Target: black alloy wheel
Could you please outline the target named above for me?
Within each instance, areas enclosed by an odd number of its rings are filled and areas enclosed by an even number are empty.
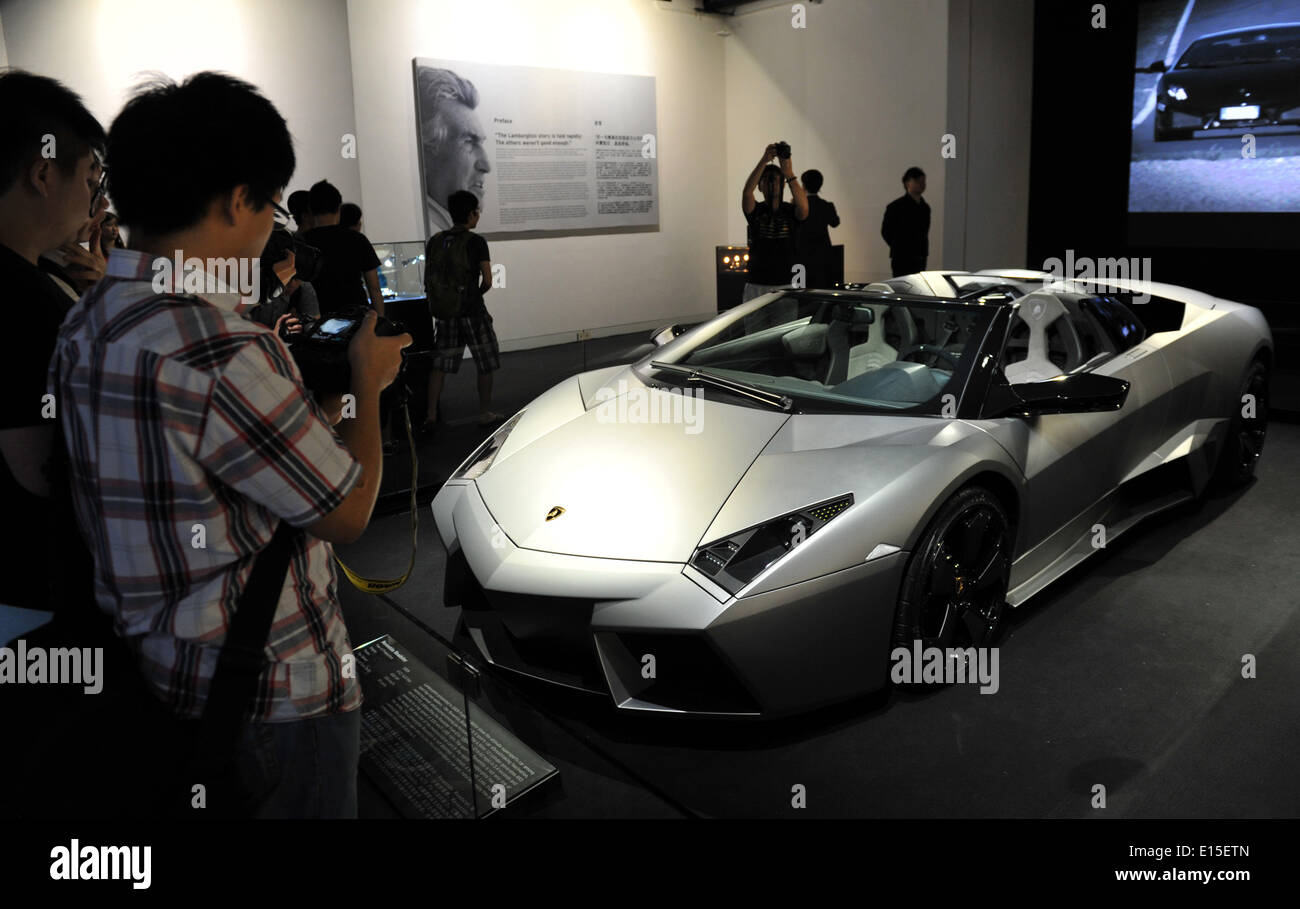
[[[1219,477],[1229,486],[1242,485],[1253,477],[1263,449],[1267,430],[1268,412],[1269,377],[1267,368],[1263,362],[1255,360],[1243,380],[1240,393],[1232,403],[1233,411],[1219,463]]]
[[[957,493],[939,510],[910,559],[901,588],[892,646],[910,648],[918,639],[924,648],[961,648],[989,646],[996,636],[1007,608],[1005,600],[1011,565],[1013,533],[1004,507],[999,499],[983,486],[968,486]]]

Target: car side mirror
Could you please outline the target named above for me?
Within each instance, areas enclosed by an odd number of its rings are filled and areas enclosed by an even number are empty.
[[[688,330],[679,324],[674,323],[656,330],[651,333],[650,340],[657,348],[670,342]]]
[[[1046,381],[999,387],[992,390],[997,394],[990,399],[994,404],[992,417],[1019,415],[1081,413],[1115,411],[1122,409],[1131,386],[1128,381],[1095,373],[1079,373],[1071,375],[1061,376]]]
[[[1148,67],[1136,70],[1137,72],[1156,73],[1164,73],[1168,71],[1168,68],[1163,58],[1151,63]]]

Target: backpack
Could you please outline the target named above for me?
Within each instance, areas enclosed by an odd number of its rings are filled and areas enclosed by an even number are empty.
[[[430,238],[426,246],[425,265],[425,291],[430,311],[435,318],[448,319],[465,314],[471,293],[476,287],[474,271],[468,261],[468,248],[471,232],[463,227],[439,232]]]

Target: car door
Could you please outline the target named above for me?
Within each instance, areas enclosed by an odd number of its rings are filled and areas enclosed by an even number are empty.
[[[1130,381],[1128,398],[1120,411],[1076,414],[1043,414],[1014,419],[1004,426],[1008,450],[1022,467],[1026,482],[1012,587],[1035,576],[1096,538],[1095,526],[1104,527],[1114,501],[1114,492],[1165,433],[1164,392],[1168,386],[1168,373],[1158,351],[1142,345],[1141,326],[1135,319],[1130,326],[1114,302],[1092,305],[1083,296],[1037,292],[1024,297],[1011,321],[998,366],[1010,386],[1081,372],[1094,372]]]

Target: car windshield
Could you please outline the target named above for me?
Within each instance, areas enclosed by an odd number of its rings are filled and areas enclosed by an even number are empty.
[[[1177,64],[1176,69],[1211,67],[1284,60],[1300,60],[1300,29],[1290,28],[1283,30],[1262,30],[1203,39],[1189,46]]]
[[[707,322],[637,364],[637,373],[648,381],[679,385],[693,381],[686,371],[652,365],[656,362],[698,370],[701,375],[732,380],[791,398],[797,413],[904,412],[950,416],[996,308],[930,301],[906,301],[875,295],[806,292],[759,298]],[[735,394],[729,400],[761,407]]]

